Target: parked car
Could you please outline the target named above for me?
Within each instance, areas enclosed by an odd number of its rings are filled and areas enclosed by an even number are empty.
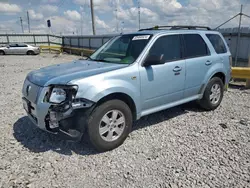
[[[188,27],[179,26],[168,29],[162,27],[146,29],[130,34],[124,34],[113,38],[101,47],[86,60],[77,60],[73,62],[50,66],[33,71],[28,74],[23,86],[23,101],[24,107],[32,122],[42,129],[55,134],[59,134],[71,140],[79,140],[87,129],[91,141],[98,151],[112,150],[122,144],[130,132],[132,127],[133,121],[138,120],[142,117],[156,112],[192,101],[197,101],[204,110],[215,110],[222,101],[224,90],[229,81],[231,72],[231,54],[221,34],[208,28]]]
[[[40,53],[40,48],[35,46],[32,46],[28,44],[18,43],[12,43],[10,44],[5,45],[7,46],[0,47],[0,55],[4,55],[6,54],[10,55],[8,54],[15,55],[20,54],[35,55]]]

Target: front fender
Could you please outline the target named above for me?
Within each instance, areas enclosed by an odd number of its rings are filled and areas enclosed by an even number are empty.
[[[141,111],[140,96],[140,90],[139,83],[132,80],[131,80],[109,79],[108,80],[104,80],[100,81],[96,80],[95,82],[93,79],[90,86],[89,84],[87,88],[82,88],[80,87],[77,93],[76,98],[84,98],[94,102],[97,102],[104,97],[115,93],[122,93],[127,95],[131,97],[135,104],[137,113]]]

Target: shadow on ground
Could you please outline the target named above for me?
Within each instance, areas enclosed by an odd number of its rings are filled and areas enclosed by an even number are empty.
[[[24,147],[28,148],[32,152],[38,153],[42,152],[51,151],[57,152],[61,154],[67,155],[71,155],[74,153],[81,155],[91,155],[98,154],[93,147],[90,142],[86,133],[81,142],[71,142],[63,140],[56,135],[51,134],[41,130],[36,127],[31,122],[27,116],[26,116],[19,119],[15,122],[13,127],[14,131],[13,134],[17,141],[21,143]],[[192,111],[201,112],[194,103],[189,103],[184,105],[176,107],[163,111],[146,116],[135,122],[133,127],[133,131],[144,128],[148,126],[152,126],[158,123],[165,121],[183,114],[188,113],[188,111]]]

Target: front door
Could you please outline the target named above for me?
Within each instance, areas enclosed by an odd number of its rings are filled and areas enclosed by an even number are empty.
[[[18,44],[17,53],[20,54],[26,54],[28,50],[28,46],[25,44]]]
[[[169,103],[177,101],[183,98],[184,87],[185,79],[185,60],[182,59],[181,41],[179,35],[166,35],[158,38],[152,46],[147,55],[164,55],[165,64],[158,65],[154,65],[146,67],[139,66],[140,71],[141,83],[141,97],[142,111],[146,111],[151,109],[165,105]]]
[[[5,51],[6,54],[16,54],[13,52],[15,52],[17,45],[18,44],[11,44],[9,45],[8,45]]]

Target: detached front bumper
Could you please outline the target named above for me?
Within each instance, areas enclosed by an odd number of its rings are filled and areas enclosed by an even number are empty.
[[[35,90],[40,92],[36,93],[37,98],[33,96],[32,89],[30,91],[30,95],[27,95],[27,93],[23,92],[23,105],[25,109],[30,120],[39,128],[50,133],[59,135],[65,139],[69,140],[76,141],[80,140],[83,134],[85,129],[86,119],[84,115],[87,110],[94,104],[90,101],[76,100],[74,107],[71,102],[69,106],[67,102],[64,107],[64,104],[60,105],[53,105],[47,102],[44,102],[44,97],[50,89],[48,88],[40,88]],[[33,88],[38,87],[28,81],[25,88],[29,87]]]

